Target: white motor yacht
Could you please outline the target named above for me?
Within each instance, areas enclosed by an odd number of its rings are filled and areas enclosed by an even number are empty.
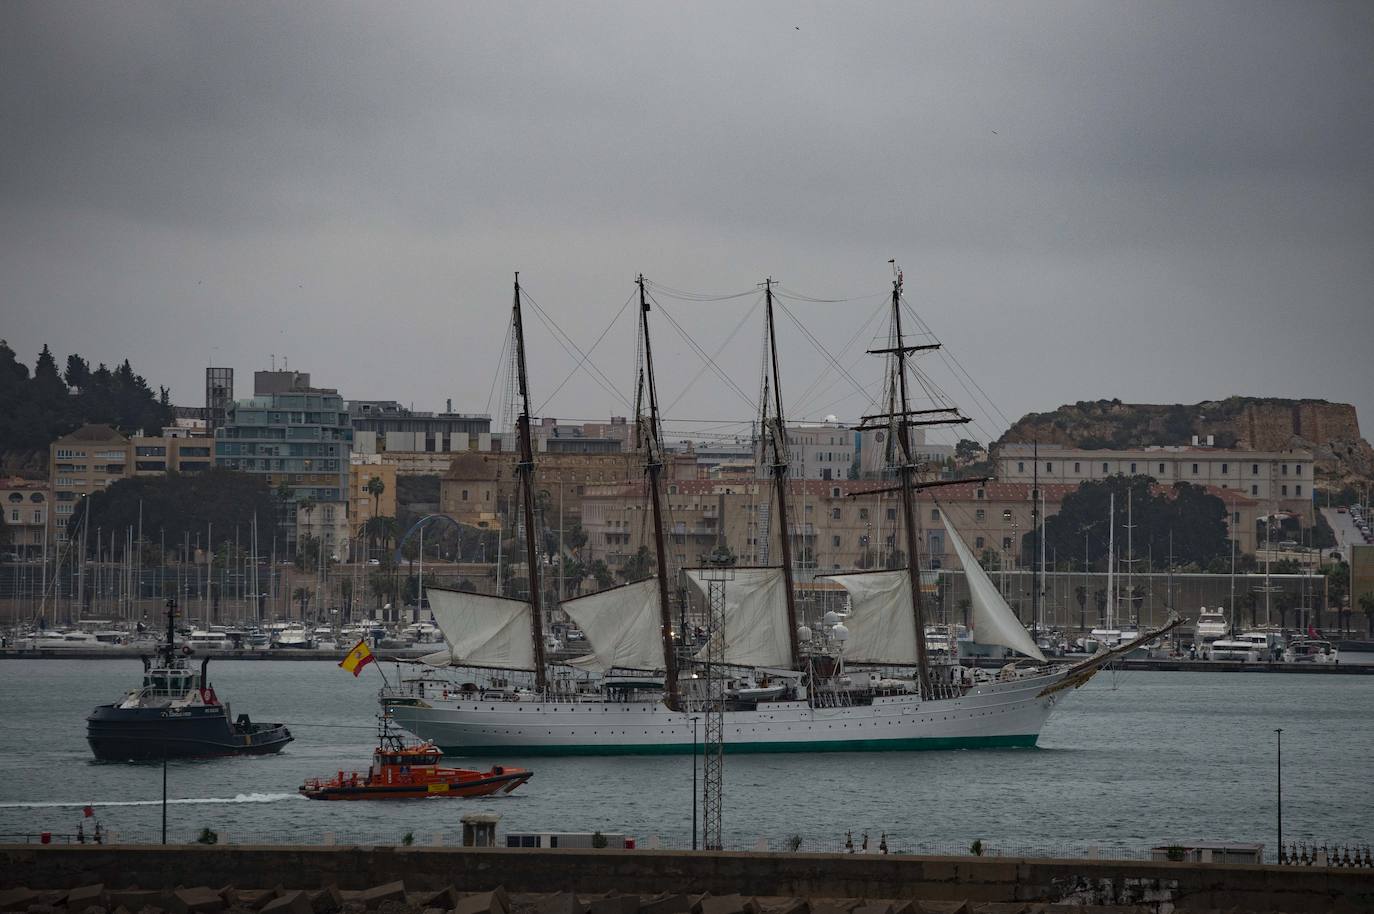
[[[301,623],[291,623],[282,628],[277,635],[274,646],[278,648],[291,649],[312,649],[316,644],[310,632]]]
[[[1222,607],[1212,609],[1202,606],[1195,626],[1193,648],[1200,659],[1209,659],[1213,643],[1220,639],[1226,638],[1228,633],[1228,623]]]

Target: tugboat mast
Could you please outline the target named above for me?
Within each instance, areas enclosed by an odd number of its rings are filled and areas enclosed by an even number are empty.
[[[659,411],[648,322],[649,306],[645,290],[643,274],[637,277],[644,355],[643,386],[647,388],[647,414],[637,415],[637,424],[641,422],[648,426],[637,432],[645,452],[652,513],[661,623],[661,632],[665,670],[666,704],[670,710],[680,710],[680,700],[676,652],[673,637],[673,624],[663,526],[661,482],[664,465]]]
[[[774,406],[774,418],[770,424],[765,419],[764,432],[770,442],[773,459],[769,468],[774,480],[780,531],[781,562],[784,576],[790,652],[793,668],[799,668],[798,620],[795,604],[795,588],[787,504],[787,480],[789,465],[774,322],[773,298],[771,290],[771,277],[765,280],[766,324],[769,348]],[[763,407],[766,412],[767,404],[766,398]]]
[[[528,584],[536,691],[543,693],[547,688],[540,577],[537,551],[533,485],[534,463],[523,329],[519,275],[516,271],[514,285],[513,320],[518,386],[521,408],[517,421],[520,458],[516,466],[523,506]]]

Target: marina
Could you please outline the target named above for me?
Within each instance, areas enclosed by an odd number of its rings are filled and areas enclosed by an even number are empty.
[[[1201,840],[1252,841],[1274,847],[1274,727],[1284,727],[1284,835],[1315,843],[1368,841],[1368,823],[1361,797],[1365,789],[1364,759],[1374,752],[1374,681],[1368,678],[1107,671],[1076,692],[1046,724],[1036,748],[969,751],[728,755],[723,830],[726,847],[748,850],[762,837],[780,848],[795,834],[811,849],[842,849],[845,832],[887,834],[892,846],[964,853],[975,838],[993,847],[1071,854],[1141,855],[1152,845]],[[595,830],[658,838],[667,847],[690,847],[693,797],[692,756],[478,757],[449,756],[450,765],[485,769],[493,762],[538,770],[535,779],[514,794],[459,802],[350,803],[343,818],[333,803],[310,803],[297,794],[299,784],[369,754],[376,745],[376,675],[352,679],[332,661],[286,663],[218,662],[217,688],[264,718],[288,722],[296,739],[278,756],[169,763],[170,841],[189,842],[208,825],[230,843],[398,842],[409,832],[420,843],[458,843],[459,816],[472,810],[500,813],[504,831]],[[13,660],[2,667],[0,698],[10,736],[0,753],[9,775],[0,790],[0,833],[71,832],[89,803],[104,826],[136,842],[158,840],[162,766],[92,762],[80,722],[87,710],[128,684],[128,661]]]

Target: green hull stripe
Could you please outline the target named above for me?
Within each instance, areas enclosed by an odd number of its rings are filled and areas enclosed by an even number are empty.
[[[972,737],[954,737],[856,740],[725,743],[725,750],[729,753],[896,751],[950,750],[986,748],[1027,748],[1036,746],[1038,734]],[[499,754],[510,757],[529,756],[626,755],[690,754],[693,750],[701,751],[701,744],[647,744],[639,745],[602,744],[562,746],[537,745],[463,746],[440,746],[447,756]]]

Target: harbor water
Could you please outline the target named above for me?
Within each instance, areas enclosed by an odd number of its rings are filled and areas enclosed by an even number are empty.
[[[1107,671],[1062,702],[1034,749],[915,752],[731,755],[726,759],[723,828],[727,849],[782,848],[799,835],[802,849],[838,850],[848,831],[897,850],[961,853],[976,839],[994,851],[1140,856],[1154,845],[1204,840],[1263,842],[1271,856],[1275,845],[1276,728],[1282,728],[1284,841],[1374,842],[1374,801],[1368,786],[1368,759],[1374,756],[1374,677]],[[457,843],[464,812],[500,812],[500,831],[602,831],[683,848],[692,844],[693,760],[690,756],[472,759],[470,767],[508,764],[533,768],[536,776],[517,793],[497,798],[338,803],[307,801],[295,792],[305,778],[367,767],[374,740],[378,669],[369,668],[356,680],[330,662],[212,662],[211,680],[234,714],[287,722],[296,739],[278,756],[177,762],[168,765],[168,841],[190,842],[206,827],[233,843],[399,843],[409,834],[416,844]],[[0,765],[0,842],[42,832],[65,835],[98,822],[124,840],[159,841],[162,811],[162,765],[95,763],[84,740],[85,715],[97,704],[113,700],[140,679],[139,664],[128,660],[13,660],[0,663]]]

